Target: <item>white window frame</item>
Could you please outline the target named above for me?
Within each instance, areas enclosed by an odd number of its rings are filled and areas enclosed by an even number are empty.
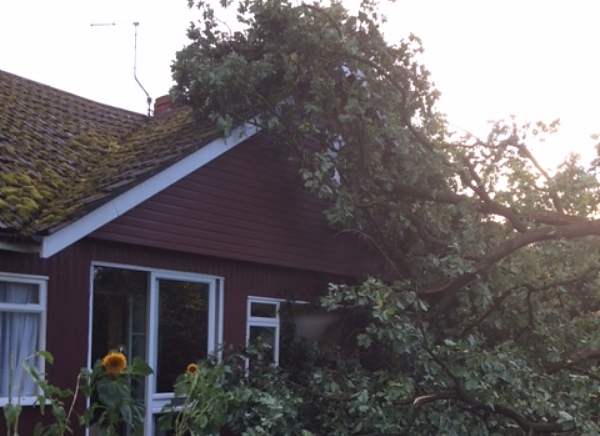
[[[246,344],[249,344],[250,340],[250,331],[251,327],[260,327],[275,328],[275,334],[273,356],[273,362],[275,365],[279,365],[280,331],[280,304],[286,300],[273,298],[248,296],[247,300],[246,333]],[[252,303],[275,305],[275,317],[260,317],[252,316],[251,313]]]
[[[250,341],[250,327],[275,327],[275,344],[273,352],[274,357],[273,362],[275,365],[279,365],[280,351],[280,333],[281,325],[280,308],[282,303],[285,303],[289,300],[278,298],[251,296],[247,296],[247,302],[246,325],[246,344],[248,345]],[[251,315],[251,309],[252,303],[269,304],[275,306],[276,312],[276,317],[259,317]],[[293,301],[293,304],[302,305],[309,304],[305,301]],[[245,363],[248,367],[248,362]]]
[[[220,278],[202,274],[157,270],[150,270],[150,285],[147,336],[147,346],[148,362],[154,369],[158,358],[158,323],[151,323],[159,319],[158,303],[158,296],[159,292],[158,281],[162,279],[168,280],[198,282],[208,284],[210,308],[208,314],[208,346],[207,353],[221,359],[222,331],[222,290],[219,285]],[[155,414],[160,413],[163,407],[176,397],[172,392],[167,393],[155,392],[156,386],[156,373],[147,376],[146,383],[146,397],[152,400],[153,408],[146,411]]]
[[[146,350],[148,364],[153,368],[157,355],[157,326],[151,323],[157,319],[158,313],[157,299],[158,295],[157,280],[162,279],[188,281],[196,281],[209,284],[209,298],[211,302],[211,310],[209,310],[209,336],[208,353],[214,355],[220,360],[222,356],[224,308],[224,278],[220,276],[210,275],[199,273],[170,270],[126,264],[97,261],[92,261],[90,268],[88,345],[88,368],[93,367],[92,356],[93,326],[94,276],[94,269],[100,267],[133,270],[147,273],[148,280],[147,301]],[[144,422],[144,434],[155,434],[154,416],[160,413],[163,405],[168,403],[175,396],[171,393],[155,393],[155,374],[151,374],[146,379],[145,397],[146,415]],[[89,408],[89,398],[86,404]],[[89,429],[86,434],[90,434]]]
[[[12,312],[39,314],[38,349],[33,352],[41,351],[45,351],[46,341],[47,305],[47,286],[48,276],[43,276],[0,272],[0,282],[29,284],[38,286],[38,304],[26,304],[4,303],[0,302],[0,311],[5,312]],[[2,407],[10,402],[24,406],[31,406],[35,404],[37,400],[37,396],[20,396],[15,398],[4,397],[0,397],[0,407]],[[31,361],[37,368],[41,375],[45,373],[45,359],[40,356]],[[23,362],[16,362],[16,365],[21,365]]]

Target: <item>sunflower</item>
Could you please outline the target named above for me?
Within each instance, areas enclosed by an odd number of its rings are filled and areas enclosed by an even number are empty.
[[[124,370],[127,365],[127,361],[125,356],[121,353],[117,352],[111,352],[103,358],[102,362],[103,366],[107,372],[114,375],[118,375]]]
[[[195,375],[198,371],[198,367],[195,363],[191,363],[187,366],[186,371],[186,373],[190,375]]]

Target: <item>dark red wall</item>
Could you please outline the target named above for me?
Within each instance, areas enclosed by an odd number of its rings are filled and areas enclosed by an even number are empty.
[[[258,137],[247,141],[95,232],[92,236],[96,238],[238,260],[340,274],[355,274],[359,263],[357,241],[347,235],[340,235],[330,228],[323,213],[327,205],[303,190],[296,166],[283,154],[279,154],[273,145]]]
[[[315,295],[325,293],[328,282],[343,280],[340,276],[329,274],[289,268],[263,265],[249,262],[228,260],[142,247],[117,244],[103,241],[91,241],[87,244],[90,248],[89,255],[93,261],[117,263],[121,264],[219,276],[224,278],[225,309],[224,314],[224,341],[228,344],[242,344],[245,339],[246,296],[262,296],[280,298],[312,299]]]
[[[226,344],[243,344],[245,336],[246,299],[248,295],[286,298],[309,299],[324,292],[329,281],[341,279],[335,275],[283,267],[262,265],[250,262],[226,260],[205,256],[87,239],[68,248],[49,259],[40,259],[36,254],[22,254],[0,251],[0,272],[32,274],[48,276],[48,300],[47,349],[54,355],[55,363],[47,368],[51,382],[62,387],[73,387],[80,368],[87,365],[89,310],[90,266],[93,261],[106,262],[168,270],[199,273],[224,277],[225,306],[224,311],[224,340]],[[26,407],[23,416],[20,434],[32,434],[32,427],[39,418],[36,410]],[[0,420],[0,429],[4,425]]]
[[[0,272],[17,273],[39,275],[48,277],[46,349],[52,353],[55,359],[54,364],[45,366],[50,382],[63,388],[75,388],[79,370],[87,365],[89,294],[90,273],[89,250],[82,244],[77,244],[48,259],[41,259],[35,254],[22,254],[0,251]],[[33,427],[39,418],[37,410],[30,407],[24,407],[18,434],[25,435],[33,435]],[[4,423],[0,413],[0,428],[4,429]]]

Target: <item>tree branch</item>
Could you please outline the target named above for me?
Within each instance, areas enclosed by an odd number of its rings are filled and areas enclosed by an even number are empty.
[[[491,414],[498,414],[510,419],[516,423],[523,430],[529,434],[542,433],[561,433],[573,431],[575,427],[565,428],[561,423],[539,423],[531,421],[513,409],[499,404],[487,404],[476,399],[468,395],[464,392],[460,391],[458,394],[457,399],[465,403]]]
[[[549,182],[551,178],[548,173],[544,170],[535,158],[527,147],[523,144],[517,144],[515,146],[523,157],[526,157],[543,176]],[[555,189],[549,184],[549,192],[552,199],[554,205],[557,211],[560,215],[564,215],[564,210],[560,199]]]
[[[464,273],[456,278],[436,282],[417,290],[421,294],[444,293],[443,297],[427,315],[427,319],[434,319],[446,311],[450,306],[458,290],[470,283],[499,261],[523,247],[539,242],[564,238],[569,239],[600,234],[600,220],[597,219],[559,227],[554,226],[535,229],[519,235],[495,248],[486,256],[472,267],[470,271]]]
[[[403,211],[403,215],[412,223],[417,230],[418,235],[423,241],[442,248],[448,248],[449,244],[448,242],[431,234],[424,224],[416,215],[412,213],[407,211]]]
[[[407,196],[422,200],[455,205],[464,202],[473,201],[473,197],[449,192],[437,192],[433,193],[429,190],[406,185],[396,185],[398,192]],[[550,225],[565,225],[580,222],[586,222],[585,218],[571,215],[561,215],[552,211],[537,211],[528,214],[521,218],[536,223]],[[481,202],[478,207],[480,213],[492,214],[505,217],[505,218],[514,217],[514,213],[510,208],[493,202],[489,203]],[[526,230],[524,226],[520,224],[519,229]]]
[[[478,326],[494,312],[502,307],[502,303],[508,296],[513,294],[515,288],[511,288],[503,293],[499,297],[495,299],[491,306],[487,309],[485,313],[483,314],[473,322],[466,327],[460,335],[461,338],[465,338],[467,336]]]
[[[562,362],[552,363],[547,365],[544,369],[545,373],[550,375],[555,373],[561,370],[568,369],[574,366],[589,360],[600,360],[600,350],[585,350],[577,353],[573,355],[569,358]]]

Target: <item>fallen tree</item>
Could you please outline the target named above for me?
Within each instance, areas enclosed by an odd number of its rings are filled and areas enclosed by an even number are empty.
[[[331,311],[341,307],[358,312],[364,321],[356,335],[358,347],[352,364],[331,358],[315,359],[311,371],[283,367],[287,391],[263,390],[293,403],[287,412],[304,430],[320,434],[543,434],[555,433],[594,434],[600,432],[599,367],[599,287],[600,253],[599,186],[594,167],[585,168],[571,155],[553,172],[545,171],[528,146],[556,130],[558,122],[519,125],[512,119],[494,122],[486,139],[452,132],[435,106],[439,96],[418,56],[423,48],[415,35],[390,45],[381,34],[381,18],[375,1],[365,0],[356,14],[351,14],[339,2],[310,4],[267,0],[238,3],[239,31],[222,26],[208,2],[197,1],[203,20],[189,29],[190,44],[178,53],[173,65],[174,97],[215,120],[226,131],[260,110],[256,123],[272,136],[274,145],[295,151],[305,188],[332,202],[327,215],[333,226],[364,238],[384,261],[359,287],[333,283],[321,303]]]

